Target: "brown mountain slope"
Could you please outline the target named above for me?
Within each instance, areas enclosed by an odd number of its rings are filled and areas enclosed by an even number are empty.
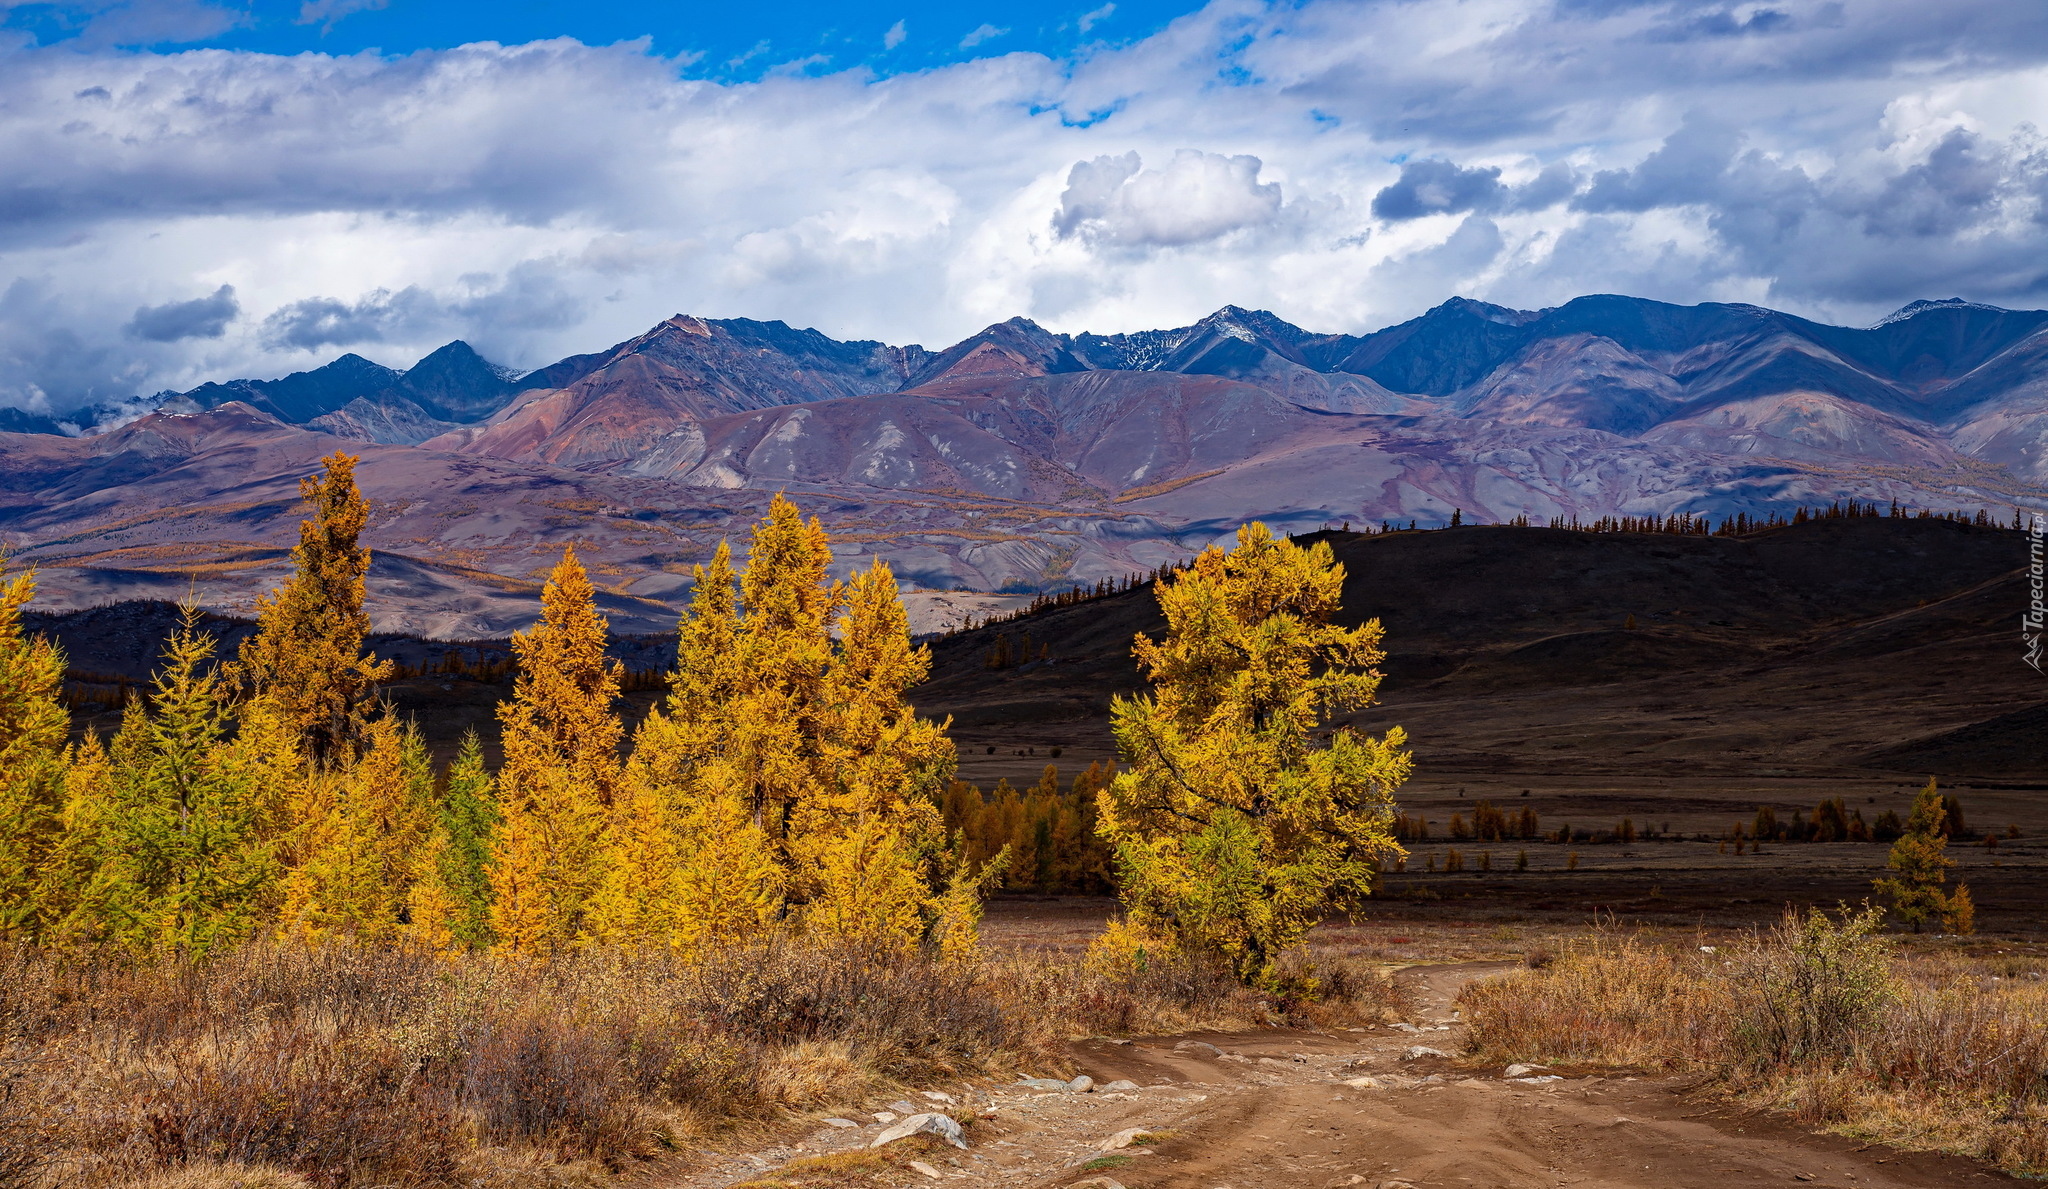
[[[1439,779],[1447,773],[1754,775],[1761,772],[1893,771],[1939,760],[1938,772],[2048,777],[2048,736],[2002,731],[2000,749],[1970,749],[1970,730],[2048,704],[2048,681],[2023,664],[2013,625],[2023,601],[2021,534],[1946,522],[1888,518],[1820,520],[1738,539],[1494,527],[1374,536],[1324,534],[1347,569],[1342,621],[1382,620],[1388,635],[1382,704],[1354,717],[1358,726],[1376,731],[1396,722],[1408,730],[1422,765]],[[1163,630],[1149,586],[948,638],[936,643],[934,678],[918,692],[921,710],[954,715],[971,744],[1063,739],[1090,758],[1102,753],[1109,698],[1141,688],[1128,651],[1133,633]],[[1050,660],[1003,671],[984,667],[998,634],[1049,650]]]

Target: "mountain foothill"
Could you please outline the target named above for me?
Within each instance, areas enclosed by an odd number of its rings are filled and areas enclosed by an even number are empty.
[[[1226,307],[1186,328],[1111,335],[1055,333],[1017,317],[942,350],[837,339],[779,322],[676,316],[615,347],[515,374],[454,341],[400,372],[353,354],[278,380],[236,380],[154,398],[154,412],[92,430],[0,410],[0,536],[19,561],[39,566],[45,605],[76,606],[197,591],[209,606],[240,610],[282,575],[300,521],[297,482],[337,447],[362,456],[357,476],[372,503],[370,592],[380,628],[453,636],[499,635],[532,619],[539,577],[570,541],[584,554],[622,631],[666,628],[697,564],[783,492],[823,517],[845,570],[885,558],[905,584],[935,590],[1035,592],[1095,583],[1177,562],[1252,518],[1297,533],[1329,527],[1597,519],[1604,516],[1765,515],[1850,499],[1920,509],[2048,509],[2048,311],[2013,311],[1957,300],[1915,302],[1868,329],[1831,326],[1747,304],[1680,306],[1621,296],[1590,296],[1537,312],[1457,298],[1404,323],[1362,336],[1312,333],[1265,312]]]

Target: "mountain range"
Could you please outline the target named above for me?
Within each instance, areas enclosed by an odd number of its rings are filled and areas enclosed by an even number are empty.
[[[676,316],[613,348],[514,374],[455,341],[401,372],[353,355],[277,380],[236,380],[154,398],[155,412],[90,433],[18,413],[0,422],[0,535],[17,556],[43,569],[44,603],[60,606],[187,594],[234,611],[281,575],[299,514],[295,484],[334,448],[361,454],[360,479],[372,501],[373,601],[382,629],[494,635],[532,616],[532,582],[572,540],[607,586],[626,631],[669,623],[691,568],[783,491],[826,519],[845,569],[881,556],[909,583],[938,589],[1040,591],[1176,561],[1253,517],[1299,532],[1345,522],[1395,525],[1633,515],[1766,513],[1851,498],[1921,508],[2048,509],[2048,311],[2012,311],[1956,300],[1915,302],[1868,329],[1835,327],[1746,304],[1675,305],[1603,294],[1532,312],[1456,298],[1415,319],[1365,336],[1314,334],[1266,312],[1227,307],[1186,328],[1113,335],[1057,334],[1017,317],[940,351],[834,338],[774,322]]]

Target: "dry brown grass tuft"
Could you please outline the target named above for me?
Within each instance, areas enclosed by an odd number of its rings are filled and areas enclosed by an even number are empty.
[[[1987,1159],[2015,1172],[2039,1175],[2048,1167],[2048,984],[1993,976],[1994,965],[1953,958],[1903,959],[1871,931],[1875,919],[1830,921],[1817,915],[1788,920],[1749,942],[1710,953],[1617,937],[1566,947],[1549,966],[1469,987],[1463,998],[1476,1055],[1494,1062],[1591,1063],[1707,1071],[1731,1094],[1790,1113],[1800,1121],[1907,1147],[1933,1149]]]
[[[1279,1002],[1240,988],[1221,967],[1194,961],[1165,961],[1122,979],[1090,971],[1073,955],[1007,952],[969,963],[943,963],[912,953],[770,943],[686,961],[671,954],[586,950],[539,962],[483,955],[452,960],[398,948],[257,942],[204,962],[138,963],[113,955],[0,950],[0,1187],[44,1185],[57,1168],[79,1189],[145,1183],[164,1189],[490,1186],[505,1189],[597,1183],[622,1171],[681,1158],[698,1141],[932,1080],[1064,1067],[1069,1037],[1380,1014],[1393,995],[1384,979],[1339,961],[1310,969],[1321,999]]]

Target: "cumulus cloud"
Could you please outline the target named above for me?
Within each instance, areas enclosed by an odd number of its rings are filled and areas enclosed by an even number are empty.
[[[1077,162],[1072,168],[1052,224],[1062,237],[1083,236],[1093,242],[1135,248],[1175,247],[1211,241],[1240,230],[1271,223],[1282,208],[1281,186],[1257,181],[1263,165],[1256,156],[1226,156],[1182,149],[1163,168],[1147,170],[1138,152]]]
[[[1054,61],[984,40],[977,59],[904,73],[783,71],[743,85],[710,81],[637,45],[483,44],[390,57],[105,50],[203,35],[234,12],[195,0],[89,0],[67,10],[95,34],[58,48],[0,47],[0,386],[0,403],[84,401],[238,375],[275,375],[357,347],[399,364],[459,335],[502,362],[530,366],[627,338],[675,311],[783,319],[838,335],[940,345],[1019,313],[1070,331],[1181,325],[1226,302],[1265,307],[1314,329],[1362,331],[1410,316],[1456,293],[1532,307],[1604,290],[1682,301],[1747,299],[1837,321],[1866,322],[1918,296],[2042,305],[2048,271],[2048,147],[2029,123],[2048,107],[2048,9],[2004,0],[1773,0],[1760,4],[1651,0],[1489,0],[1485,3],[1218,0],[1144,39]],[[357,0],[301,0],[330,20]]]
[[[93,338],[70,325],[80,314],[50,284],[18,277],[0,292],[0,404],[43,414],[61,414],[86,403],[129,394],[140,373],[114,344]]]
[[[1490,211],[1499,208],[1509,192],[1500,181],[1501,170],[1497,167],[1464,169],[1448,161],[1425,160],[1404,164],[1399,179],[1376,194],[1371,205],[1371,213],[1382,219],[1402,220],[1474,210]]]
[[[221,339],[228,324],[239,315],[240,308],[232,285],[223,284],[213,294],[199,299],[138,308],[125,329],[134,338],[160,343],[171,343],[194,338]]]

